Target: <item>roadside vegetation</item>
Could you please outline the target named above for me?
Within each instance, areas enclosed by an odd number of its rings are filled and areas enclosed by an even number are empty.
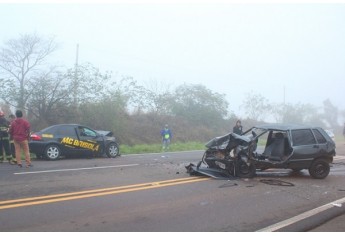
[[[162,145],[160,144],[140,144],[131,146],[127,145],[120,145],[121,154],[123,155],[128,154],[133,154],[154,153],[162,153]],[[205,145],[204,143],[194,142],[189,142],[185,143],[177,142],[178,143],[173,143],[170,145],[169,152],[182,151],[184,151],[205,150]]]

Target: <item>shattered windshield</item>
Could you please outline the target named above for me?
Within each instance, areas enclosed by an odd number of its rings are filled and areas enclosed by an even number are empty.
[[[244,146],[248,145],[251,141],[258,138],[264,134],[264,133],[268,133],[266,129],[255,128],[255,127],[250,129],[243,133],[243,135],[239,135],[234,133],[227,134],[223,136],[213,138],[208,142],[204,145],[208,148],[223,149],[229,148],[227,149],[231,150],[238,145]]]

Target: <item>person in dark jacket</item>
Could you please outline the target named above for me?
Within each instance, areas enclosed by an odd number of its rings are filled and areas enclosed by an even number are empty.
[[[22,149],[25,155],[26,167],[31,167],[31,159],[30,157],[28,141],[30,136],[30,124],[27,120],[23,118],[23,114],[21,110],[17,110],[15,114],[16,114],[16,118],[15,120],[11,122],[11,124],[9,132],[11,136],[11,138],[13,138],[15,149],[15,154],[18,166],[22,167],[21,153]]]
[[[233,133],[235,133],[239,135],[242,135],[243,131],[242,132],[243,126],[242,128],[241,121],[239,120],[237,120],[236,124],[233,128]]]
[[[15,152],[14,141],[12,137],[10,137],[10,147],[12,158],[11,164],[17,164],[16,158],[15,156]],[[11,114],[9,115],[10,125],[11,127],[11,124],[15,119],[16,118],[15,115]]]
[[[8,160],[10,164],[14,164],[12,158],[10,148],[9,136],[8,132],[10,124],[10,123],[5,117],[4,113],[1,110],[0,112],[0,162],[3,162],[5,158],[6,159]],[[5,151],[5,157],[3,152],[3,151]]]

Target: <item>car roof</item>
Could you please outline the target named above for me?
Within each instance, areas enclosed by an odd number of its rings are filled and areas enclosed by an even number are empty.
[[[55,124],[57,125],[52,125],[45,128],[43,129],[48,129],[53,127],[66,126],[82,126],[84,125],[74,124]]]
[[[52,125],[46,128],[52,127],[61,126],[80,126],[87,127],[84,125],[78,124],[74,124],[73,123],[69,124],[60,124]]]
[[[55,124],[57,125],[52,125],[40,130],[41,131],[42,131],[56,127],[65,126],[67,126],[78,127],[76,126],[88,127],[83,125],[77,124]]]
[[[277,130],[286,131],[296,129],[316,128],[319,128],[309,125],[305,125],[289,123],[274,123],[270,124],[264,124],[255,126],[253,127],[258,128],[272,130]]]

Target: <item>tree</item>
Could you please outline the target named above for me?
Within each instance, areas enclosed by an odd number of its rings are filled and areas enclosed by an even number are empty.
[[[68,69],[65,76],[69,83],[71,96],[73,97],[73,102],[75,107],[78,107],[80,104],[92,102],[96,102],[102,99],[110,85],[111,72],[107,72],[101,73],[100,70],[90,63],[88,62],[78,65],[76,69],[74,68]]]
[[[49,71],[48,73],[39,76],[32,79],[28,87],[28,90],[31,91],[31,95],[28,101],[29,115],[35,117],[36,122],[40,128],[54,123],[58,123],[62,116],[68,117],[66,116],[70,113],[66,112],[67,108],[71,103],[71,97],[69,87],[70,86],[67,80],[61,73]]]
[[[6,102],[22,110],[26,109],[26,104],[32,92],[28,88],[28,84],[33,78],[38,77],[38,73],[42,73],[45,68],[45,62],[48,56],[56,50],[57,46],[53,38],[47,39],[46,40],[41,38],[35,34],[24,34],[17,39],[13,39],[6,42],[5,46],[0,53],[0,69],[1,77],[0,81],[2,85],[0,89],[1,98]]]
[[[203,125],[211,127],[215,127],[221,122],[227,114],[228,108],[228,103],[225,98],[225,95],[215,93],[208,89],[202,85],[189,85],[185,84],[176,88],[173,96],[175,101],[170,105],[172,114],[183,117],[187,120],[196,124]]]
[[[108,89],[108,93],[112,99],[114,99],[118,101],[121,101],[122,106],[128,110],[135,111],[139,113],[146,110],[148,101],[147,99],[148,95],[145,88],[137,84],[137,80],[136,82],[133,78],[134,77],[127,76],[123,77],[118,81],[113,81],[110,89]]]
[[[318,108],[310,104],[305,104],[299,103],[297,104],[277,104],[273,106],[273,111],[274,115],[276,118],[277,122],[288,123],[310,124],[318,126],[324,126],[324,123],[322,122],[322,118],[321,114],[318,113]]]
[[[101,101],[95,102],[86,103],[82,104],[79,108],[82,115],[80,118],[79,122],[94,128],[94,129],[105,130],[109,130],[113,131],[117,138],[123,139],[124,136],[126,136],[127,128],[127,122],[128,118],[127,113],[120,101],[116,97],[105,96]]]
[[[245,110],[245,114],[247,115],[249,119],[254,120],[260,121],[266,117],[268,112],[270,111],[272,107],[271,106],[266,98],[259,94],[248,94],[246,98],[243,103],[243,106]]]
[[[323,101],[324,114],[324,118],[327,123],[328,123],[330,127],[334,129],[338,128],[338,112],[339,114],[338,108],[333,105],[329,99],[325,99],[327,100]]]
[[[166,115],[170,113],[169,109],[170,105],[173,100],[172,96],[171,85],[166,83],[165,81],[162,82],[154,81],[153,80],[145,86],[145,91],[142,98],[142,102],[146,102],[143,105],[149,113],[153,113],[159,115]]]

